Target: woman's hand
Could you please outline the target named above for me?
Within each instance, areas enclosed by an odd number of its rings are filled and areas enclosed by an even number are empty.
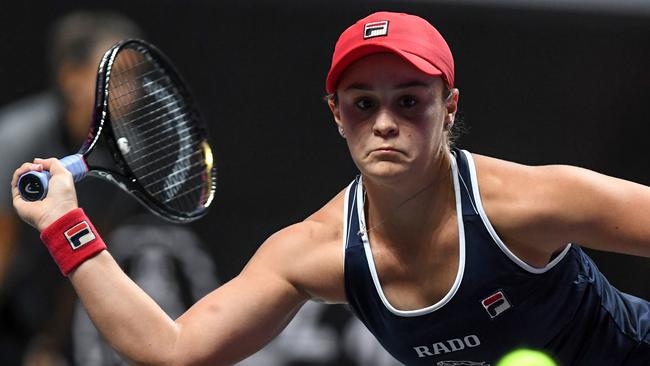
[[[77,199],[73,179],[71,174],[56,158],[42,159],[36,158],[33,163],[25,163],[15,171],[12,180],[12,188],[13,204],[19,216],[26,222],[41,232],[52,223],[68,212],[78,207]],[[49,182],[47,195],[43,200],[31,202],[23,199],[20,195],[17,185],[18,180],[21,175],[33,170],[38,171],[48,170],[51,174],[51,178]]]

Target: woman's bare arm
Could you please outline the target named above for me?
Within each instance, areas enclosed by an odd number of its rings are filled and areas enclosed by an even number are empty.
[[[154,365],[227,365],[242,359],[259,349],[283,329],[304,302],[314,296],[326,299],[342,292],[342,262],[339,239],[313,218],[280,231],[269,238],[260,248],[240,275],[206,296],[175,321],[167,316],[163,310],[122,271],[108,252],[103,251],[80,264],[69,276],[75,289],[94,324],[109,343],[121,354],[137,364]],[[15,172],[12,184],[15,208],[23,219],[41,231],[64,214],[77,207],[76,196],[70,174],[56,159],[39,160],[40,166],[25,164]],[[19,175],[31,169],[48,169],[52,175],[47,198],[38,202],[26,202],[21,199],[15,185]]]
[[[531,258],[533,262],[542,258],[542,264],[554,253],[570,242],[594,249],[650,257],[650,187],[597,173],[586,169],[559,165],[532,167],[480,156],[476,156],[477,168],[481,193],[486,212],[495,228],[506,244],[524,257]]]

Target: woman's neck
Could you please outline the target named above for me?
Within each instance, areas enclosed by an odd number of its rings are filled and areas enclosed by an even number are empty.
[[[364,181],[365,195],[366,228],[362,229],[369,234],[380,235],[387,242],[402,246],[406,243],[410,243],[416,247],[422,241],[429,241],[432,230],[448,220],[450,214],[455,214],[455,200],[451,173],[451,156],[446,150],[431,168],[423,173],[419,179],[415,177],[409,178],[409,182],[400,182],[396,184],[378,184],[369,179]]]

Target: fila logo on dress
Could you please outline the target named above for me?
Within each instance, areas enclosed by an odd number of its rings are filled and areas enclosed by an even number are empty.
[[[508,309],[512,307],[510,303],[507,299],[502,291],[497,291],[497,292],[489,296],[481,301],[481,303],[492,319],[493,319]]]
[[[96,239],[96,238],[89,225],[86,221],[82,221],[63,233],[71,246],[73,250],[75,250],[88,243]]]

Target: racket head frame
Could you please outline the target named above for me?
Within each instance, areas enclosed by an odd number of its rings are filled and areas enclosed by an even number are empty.
[[[196,126],[204,141],[202,145],[205,159],[208,170],[208,192],[205,204],[192,212],[182,212],[162,204],[143,188],[129,167],[117,144],[116,136],[110,125],[109,98],[109,84],[113,65],[119,52],[126,48],[133,48],[155,60],[172,80],[195,116],[194,121],[202,121],[195,103],[188,90],[187,85],[168,58],[155,46],[141,39],[126,39],[117,43],[104,53],[99,65],[96,83],[96,96],[93,117],[87,138],[77,153],[86,158],[94,150],[101,135],[105,142],[118,170],[114,170],[98,166],[89,166],[88,174],[108,181],[115,184],[138,200],[151,211],[162,218],[177,223],[187,223],[203,217],[206,213],[213,199],[216,186],[216,168],[206,129],[201,122]]]

